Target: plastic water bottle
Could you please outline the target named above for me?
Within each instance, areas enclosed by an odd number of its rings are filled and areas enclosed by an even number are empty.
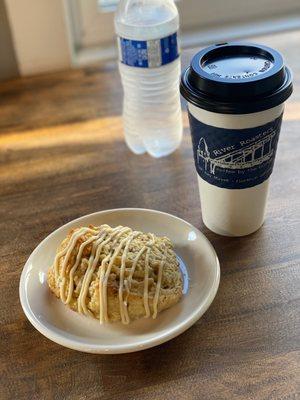
[[[124,91],[123,120],[125,139],[128,146],[134,153],[141,154],[146,152],[155,157],[161,157],[172,153],[180,144],[182,136],[182,121],[179,91],[180,63],[179,51],[177,41],[177,33],[179,26],[179,20],[178,11],[173,0],[121,0],[115,16],[115,28],[118,36],[119,54],[119,67]]]

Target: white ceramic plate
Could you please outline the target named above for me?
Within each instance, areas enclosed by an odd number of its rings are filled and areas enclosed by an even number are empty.
[[[214,298],[218,288],[220,276],[220,270],[218,258],[211,244],[201,232],[185,221],[169,214],[147,209],[117,209],[99,212],[81,217],[61,227],[45,238],[33,252],[24,266],[20,281],[20,298],[23,309],[27,317],[34,327],[51,340],[66,347],[81,351],[95,353],[124,353],[136,351],[155,346],[173,338],[186,330],[200,318],[210,305]],[[90,224],[99,225],[105,223],[113,226],[122,225],[143,231],[168,236],[175,246],[175,250],[179,259],[184,280],[184,294],[180,302],[171,308],[160,313],[156,319],[143,319],[133,322],[129,325],[123,325],[119,323],[100,325],[98,321],[79,314],[69,309],[49,291],[46,279],[47,271],[54,259],[57,247],[71,228]]]

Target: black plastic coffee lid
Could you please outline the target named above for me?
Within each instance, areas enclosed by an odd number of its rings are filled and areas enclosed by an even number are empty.
[[[275,50],[265,46],[254,44],[238,42],[217,44],[204,49],[194,56],[189,67],[182,74],[180,90],[184,98],[196,106],[212,112],[231,114],[241,114],[262,111],[276,106],[284,102],[292,94],[292,78],[291,71],[285,66],[281,54]]]

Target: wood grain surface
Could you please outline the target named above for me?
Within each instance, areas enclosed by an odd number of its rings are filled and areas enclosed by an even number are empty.
[[[300,204],[299,176],[300,136],[300,32],[290,32],[255,39],[279,49],[294,72],[295,91],[286,108],[275,168],[273,174],[266,221],[262,229],[245,238],[228,238],[215,235],[203,226],[186,115],[184,115],[185,133],[181,148],[167,158],[155,160],[147,155],[137,156],[129,152],[122,138],[121,113],[122,90],[115,62],[82,69],[5,82],[0,85],[0,227],[1,305],[0,398],[22,400],[47,399],[152,399],[229,399],[297,399],[300,395],[300,320],[299,316]],[[221,261],[221,283],[216,299],[203,318],[185,333],[171,341],[155,348],[132,354],[107,356],[84,354],[64,348],[51,342],[34,329],[23,314],[19,301],[18,288],[21,271],[26,260],[37,244],[52,231],[68,221],[85,214],[113,207],[139,207],[152,208],[172,213],[187,220],[203,231],[215,247]],[[183,59],[185,65],[195,50],[185,52]]]

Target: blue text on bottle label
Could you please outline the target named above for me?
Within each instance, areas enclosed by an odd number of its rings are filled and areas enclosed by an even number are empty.
[[[242,189],[255,186],[265,181],[272,173],[282,119],[282,115],[270,122],[264,125],[252,128],[244,129],[225,129],[207,125],[199,121],[189,112],[189,117],[192,137],[194,157],[197,172],[201,178],[211,184],[222,188],[235,189]]]
[[[179,52],[177,38],[177,32],[164,38],[146,41],[134,40],[118,37],[119,53],[120,61],[125,64],[131,66],[143,68],[155,68],[170,63],[179,57]]]

